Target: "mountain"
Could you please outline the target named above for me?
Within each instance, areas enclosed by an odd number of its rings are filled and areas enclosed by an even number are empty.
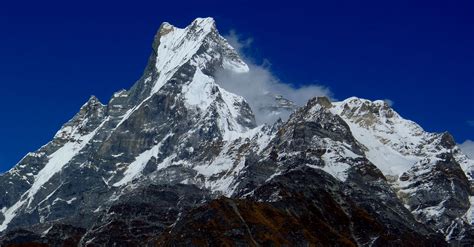
[[[93,96],[83,105],[78,113],[58,131],[53,140],[34,152],[27,154],[15,167],[0,176],[0,242],[2,246],[130,246],[288,245],[293,246],[321,245],[327,246],[442,246],[474,243],[472,186],[474,162],[462,153],[449,133],[428,133],[415,123],[404,119],[383,101],[371,101],[354,97],[340,102],[333,102],[324,97],[313,98],[300,108],[282,96],[262,92],[262,97],[272,97],[275,103],[264,107],[268,114],[292,113],[287,120],[258,126],[253,111],[244,98],[224,89],[214,75],[218,70],[228,70],[234,73],[248,73],[249,68],[237,53],[219,33],[212,18],[198,18],[185,28],[178,28],[163,22],[155,36],[150,57],[142,77],[128,90],[117,91],[106,105]]]

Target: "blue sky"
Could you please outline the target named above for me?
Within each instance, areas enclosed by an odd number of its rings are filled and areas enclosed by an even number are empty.
[[[459,143],[469,139],[474,140],[474,38],[473,1],[363,1],[316,1],[309,3],[294,1],[287,3],[256,3],[252,1],[215,2],[189,1],[136,1],[125,3],[100,1],[50,1],[40,3],[35,1],[11,1],[0,8],[0,172],[9,169],[26,153],[35,150],[49,141],[60,126],[73,116],[90,95],[96,95],[103,102],[107,102],[114,91],[130,87],[141,74],[147,61],[153,36],[162,21],[167,21],[177,26],[184,27],[197,17],[213,16],[216,20],[218,28],[223,35],[234,29],[241,38],[253,40],[251,46],[246,49],[246,54],[258,63],[271,63],[271,72],[282,81],[297,86],[316,84],[328,86],[335,98],[340,99],[355,96],[371,99],[391,99],[394,103],[393,107],[404,117],[416,121],[429,131],[437,132],[450,131]]]

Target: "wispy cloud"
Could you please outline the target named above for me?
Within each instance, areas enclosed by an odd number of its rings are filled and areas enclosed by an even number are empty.
[[[284,118],[288,117],[280,113],[279,115],[271,114],[267,111],[262,110],[262,106],[267,106],[275,103],[273,97],[265,97],[265,95],[281,95],[299,105],[304,105],[310,98],[318,96],[326,96],[331,98],[332,94],[328,87],[321,85],[312,84],[299,87],[295,87],[289,83],[283,82],[276,76],[272,73],[270,62],[265,59],[261,65],[255,62],[253,58],[246,56],[244,51],[252,46],[253,38],[241,38],[235,31],[231,31],[225,37],[229,43],[234,47],[244,61],[248,64],[250,71],[247,73],[236,73],[226,70],[216,72],[216,78],[220,85],[227,90],[236,94],[243,96],[247,101],[256,115],[256,119],[258,123],[269,123],[274,121],[279,118]]]
[[[230,30],[229,33],[230,34],[224,35],[225,38],[228,42],[235,50],[239,52],[241,56],[244,54],[242,54],[244,50],[245,49],[250,48],[251,44],[253,43],[253,39],[249,37],[245,38],[240,37],[236,32],[235,30]]]
[[[385,104],[386,102],[391,108],[394,104],[394,101],[390,99],[384,99]]]
[[[460,149],[464,152],[463,153],[467,155],[470,159],[474,159],[474,141],[470,140],[467,140],[461,144],[459,144]]]
[[[469,126],[474,127],[474,120],[469,120],[465,122],[469,125]]]

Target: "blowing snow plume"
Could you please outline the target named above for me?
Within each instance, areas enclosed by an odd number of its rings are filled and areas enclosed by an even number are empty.
[[[461,144],[459,144],[459,146],[463,153],[467,155],[470,159],[474,159],[474,141],[470,140],[467,140]]]
[[[322,96],[331,97],[332,93],[327,87],[319,85],[307,85],[296,88],[287,83],[281,81],[270,71],[270,66],[265,63],[260,65],[256,63],[250,58],[245,56],[243,51],[251,45],[253,39],[241,39],[234,30],[224,37],[236,50],[249,67],[249,72],[243,73],[238,73],[228,70],[223,69],[216,72],[216,80],[224,89],[241,96],[245,98],[254,112],[257,123],[272,123],[280,118],[285,120],[297,106],[303,106],[311,97]]]

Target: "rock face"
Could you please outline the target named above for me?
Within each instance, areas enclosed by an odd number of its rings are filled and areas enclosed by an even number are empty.
[[[304,107],[298,107],[283,97],[262,93],[262,97],[275,97],[275,104],[268,108],[268,113],[285,111],[293,112],[287,120],[268,125],[256,125],[254,114],[244,98],[223,89],[213,74],[222,69],[238,73],[247,73],[249,69],[234,50],[218,32],[212,18],[198,18],[184,29],[163,23],[155,36],[149,61],[143,75],[130,90],[119,90],[105,106],[93,96],[69,122],[64,125],[50,142],[35,152],[27,154],[14,168],[0,176],[0,242],[2,246],[133,246],[208,245],[369,246],[440,246],[472,243],[474,234],[472,226],[474,213],[472,187],[474,162],[463,155],[450,135],[428,133],[415,123],[404,119],[383,102],[352,98],[337,103],[323,97],[311,99]]]
[[[383,101],[371,101],[355,98],[350,98],[344,101],[335,103],[331,110],[342,117],[349,125],[353,134],[366,148],[366,157],[380,169],[389,180],[393,188],[397,192],[398,196],[418,221],[432,226],[439,231],[446,235],[447,240],[454,242],[463,241],[464,237],[472,234],[472,189],[474,162],[466,157],[456,145],[452,136],[448,133],[437,134],[425,132],[419,125],[400,116]]]

